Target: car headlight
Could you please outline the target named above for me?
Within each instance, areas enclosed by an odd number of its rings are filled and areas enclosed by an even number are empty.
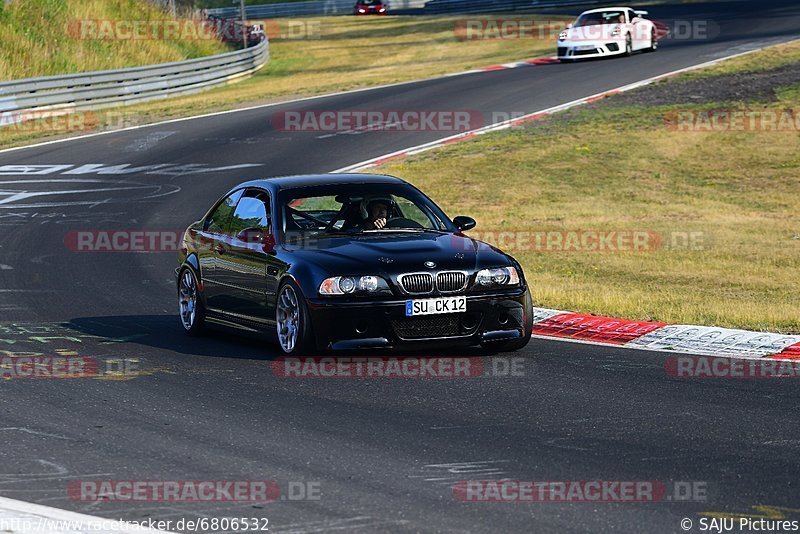
[[[568,35],[568,32],[566,31],[562,31],[559,35],[559,41],[563,41],[567,39]]]
[[[336,276],[325,279],[320,285],[319,290],[319,295],[342,295],[365,294],[374,294],[389,290],[388,284],[382,277],[367,275],[365,276]]]
[[[519,285],[520,281],[516,268],[512,267],[501,267],[503,268],[484,269],[477,272],[476,279],[476,285],[480,288],[488,288],[494,286],[514,286]]]

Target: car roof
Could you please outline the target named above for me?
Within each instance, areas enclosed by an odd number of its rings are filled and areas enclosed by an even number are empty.
[[[630,7],[623,7],[617,6],[615,7],[611,6],[613,7],[608,7],[589,10],[582,12],[582,14],[608,11],[617,10],[621,10],[634,9]]]
[[[238,185],[230,191],[246,187],[256,187],[276,192],[282,190],[321,185],[351,184],[370,184],[374,183],[407,184],[405,180],[393,176],[363,173],[330,173],[326,174],[298,175],[276,177],[253,180]]]

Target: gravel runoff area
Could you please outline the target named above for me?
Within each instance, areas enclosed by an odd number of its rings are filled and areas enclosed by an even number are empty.
[[[682,104],[701,104],[717,102],[731,102],[736,101],[769,103],[777,100],[776,90],[780,88],[800,84],[800,63],[792,63],[768,71],[745,72],[679,80],[668,80],[618,95],[605,101],[603,104],[616,107],[636,105],[651,106],[664,106]]]

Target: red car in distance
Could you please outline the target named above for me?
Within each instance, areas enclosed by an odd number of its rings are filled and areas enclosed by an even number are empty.
[[[356,5],[355,3],[353,14],[356,15],[387,15],[387,3],[382,0],[357,0]]]

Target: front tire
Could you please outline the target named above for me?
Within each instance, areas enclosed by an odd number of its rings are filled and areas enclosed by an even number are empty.
[[[299,286],[291,280],[287,280],[279,288],[276,306],[276,323],[278,344],[283,354],[295,356],[309,353],[314,347],[312,328],[310,317],[305,299]]]
[[[180,319],[185,332],[192,336],[198,336],[205,330],[205,307],[197,277],[193,269],[186,267],[180,272],[178,286],[178,299]]]

